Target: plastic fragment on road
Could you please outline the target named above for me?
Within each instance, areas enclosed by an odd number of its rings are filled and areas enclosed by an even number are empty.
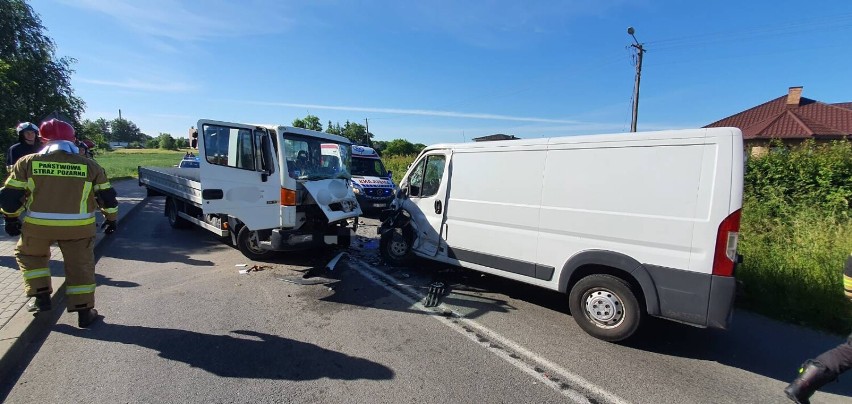
[[[330,271],[332,271],[343,256],[348,256],[348,253],[344,252],[341,252],[335,256],[332,260],[328,262],[324,268]]]
[[[442,297],[446,292],[446,288],[444,282],[434,282],[431,283],[427,294],[424,299],[424,303],[423,303],[425,307],[434,307],[438,305],[440,297]]]

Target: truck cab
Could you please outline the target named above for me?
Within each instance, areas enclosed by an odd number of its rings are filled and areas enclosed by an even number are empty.
[[[352,145],[352,189],[359,203],[363,210],[381,210],[387,208],[394,199],[395,185],[392,180],[392,172],[386,170],[378,154],[373,148],[356,145]]]
[[[199,168],[196,170],[139,168],[140,185],[148,186],[149,194],[166,195],[166,214],[172,227],[185,227],[192,223],[229,239],[250,259],[265,259],[279,251],[300,250],[332,244],[348,247],[352,231],[348,223],[362,214],[351,186],[351,142],[343,137],[289,126],[242,124],[199,119],[197,143]]]

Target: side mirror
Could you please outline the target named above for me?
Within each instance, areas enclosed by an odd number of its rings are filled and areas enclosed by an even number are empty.
[[[387,173],[387,178],[390,179],[392,178],[392,171],[388,170]]]

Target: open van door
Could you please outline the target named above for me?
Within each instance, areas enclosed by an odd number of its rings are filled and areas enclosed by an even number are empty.
[[[199,120],[198,124],[199,136],[198,143],[203,206],[204,214],[226,214],[240,220],[251,230],[259,230],[279,227],[281,186],[271,137],[267,129],[250,125],[204,120]]]
[[[416,252],[435,257],[441,244],[442,233],[445,215],[449,172],[449,165],[452,151],[436,150],[422,156],[415,164],[403,186],[406,188],[408,197],[405,203],[404,207],[411,215],[418,229],[418,233],[413,248]]]

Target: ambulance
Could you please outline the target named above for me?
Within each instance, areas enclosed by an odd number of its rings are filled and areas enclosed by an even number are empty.
[[[395,185],[392,180],[392,173],[385,168],[378,154],[373,148],[356,145],[352,145],[351,162],[352,167],[351,176],[353,191],[362,210],[367,211],[384,210],[395,197]]]

